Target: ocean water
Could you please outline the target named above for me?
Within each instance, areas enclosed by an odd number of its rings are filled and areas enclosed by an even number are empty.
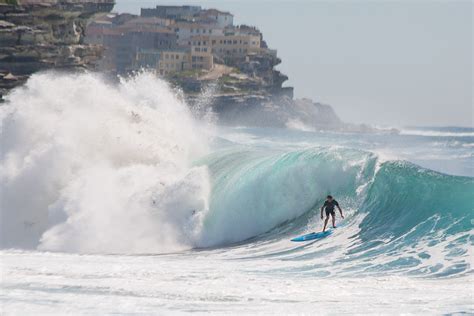
[[[205,107],[189,108],[167,84],[146,73],[124,80],[118,86],[92,74],[71,75],[46,73],[33,76],[24,86],[12,92],[0,108],[1,122],[0,181],[1,203],[1,276],[0,311],[5,314],[91,313],[95,314],[134,313],[161,314],[165,313],[270,314],[370,314],[431,313],[439,314],[474,313],[473,283],[474,165],[474,128],[401,128],[401,134],[376,133],[354,134],[316,131],[292,125],[293,129],[230,128],[216,126]],[[292,243],[291,237],[322,229],[319,209],[328,193],[335,196],[346,215],[336,222],[342,226],[327,238],[305,243]]]

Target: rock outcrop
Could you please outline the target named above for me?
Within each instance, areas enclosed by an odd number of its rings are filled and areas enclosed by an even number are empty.
[[[0,98],[11,89],[25,82],[32,73],[42,70],[51,69],[77,69],[82,68],[89,69],[94,68],[96,63],[101,58],[102,47],[95,45],[84,45],[85,27],[96,15],[109,13],[114,7],[114,0],[25,0],[21,1],[13,0],[0,0]]]

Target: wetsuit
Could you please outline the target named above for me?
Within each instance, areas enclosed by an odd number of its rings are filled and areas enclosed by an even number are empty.
[[[339,206],[338,202],[334,199],[330,202],[326,200],[323,207],[325,208],[326,216],[329,216],[330,213],[333,216],[335,216],[335,212],[334,210],[335,206]]]

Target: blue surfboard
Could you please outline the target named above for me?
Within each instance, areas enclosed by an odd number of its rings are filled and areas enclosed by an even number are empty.
[[[332,234],[332,230],[328,230],[324,232],[315,232],[297,237],[296,237],[290,240],[292,241],[295,242],[301,242],[318,239],[326,237]]]

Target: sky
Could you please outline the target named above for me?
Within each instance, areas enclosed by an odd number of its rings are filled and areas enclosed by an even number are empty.
[[[418,0],[370,1],[348,0],[344,1],[276,0],[197,0],[177,1],[116,0],[115,12],[139,13],[141,7],[153,7],[159,4],[189,4],[229,11],[234,14],[234,24],[246,24],[258,26],[270,48],[277,49],[282,62],[277,68],[290,77],[285,86],[293,86],[297,98],[306,97],[332,106],[344,121],[355,123],[366,123],[383,126],[459,126],[474,127],[473,100],[473,21],[474,5],[472,1],[438,1]]]

